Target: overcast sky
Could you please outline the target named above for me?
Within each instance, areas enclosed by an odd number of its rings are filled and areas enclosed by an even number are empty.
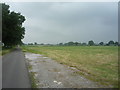
[[[24,43],[29,43],[33,42],[42,43],[58,43],[62,42],[64,43],[69,41],[88,42],[89,40],[93,40],[95,42],[101,42],[99,41],[108,42],[109,40],[113,40],[117,41],[118,39],[118,3],[116,2],[100,2],[84,2],[86,3],[81,2],[77,3],[78,2],[67,3],[63,2],[59,3],[45,2],[46,3],[40,2],[33,2],[35,3],[29,2],[19,2],[14,3],[13,2],[9,3],[6,3],[10,5],[10,10],[12,11],[21,12],[21,14],[25,16],[26,20],[24,23],[24,26],[26,30],[25,38],[23,40]]]

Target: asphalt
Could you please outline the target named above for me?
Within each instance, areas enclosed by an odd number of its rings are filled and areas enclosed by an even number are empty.
[[[2,59],[2,88],[31,88],[31,86],[28,74],[27,68],[25,62],[25,58],[23,53],[20,48],[16,48],[15,50],[10,53],[3,56]]]

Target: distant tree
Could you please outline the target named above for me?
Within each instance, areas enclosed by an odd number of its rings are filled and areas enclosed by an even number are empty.
[[[28,43],[28,45],[33,45],[33,43]]]
[[[52,44],[47,43],[49,44],[45,44],[49,46]]]
[[[77,46],[80,44],[77,42],[73,43]]]
[[[104,45],[104,42],[100,42],[99,45]]]
[[[114,45],[114,40],[113,42],[112,40],[108,42],[109,47],[110,45]]]
[[[13,12],[15,11],[10,12],[9,7],[9,5],[6,5],[4,2],[2,5],[2,42],[4,43],[4,47],[11,47],[15,45],[22,44],[21,38],[22,40],[24,37],[25,32],[25,28],[21,26],[23,25],[21,24],[25,21],[25,17],[19,13]]]
[[[65,45],[63,43],[59,43],[60,46]]]
[[[34,45],[37,45],[37,42],[34,42]]]
[[[88,42],[88,46],[89,44],[90,46],[94,45],[94,40],[93,42],[92,40]]]
[[[21,45],[29,45],[25,43],[24,43]]]
[[[68,43],[64,43],[65,46],[68,46]]]
[[[42,45],[44,45],[44,43],[39,44]]]
[[[85,43],[80,44],[83,46],[84,46],[88,45]]]
[[[79,41],[78,45],[81,46],[82,45]]]
[[[117,46],[120,44],[117,42],[115,42],[114,45]]]
[[[108,42],[107,44],[106,42],[105,46],[109,46]]]
[[[70,41],[72,42],[68,42],[69,47],[70,45],[74,45],[74,42]]]

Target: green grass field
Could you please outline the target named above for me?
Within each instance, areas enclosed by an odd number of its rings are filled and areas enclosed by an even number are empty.
[[[59,63],[67,65],[71,67],[75,67],[75,68],[79,69],[79,71],[75,73],[78,73],[89,79],[99,83],[99,84],[106,85],[114,87],[118,87],[118,47],[116,46],[22,46],[23,50],[26,51],[34,53],[38,53],[44,55],[53,59],[54,60],[58,61]]]

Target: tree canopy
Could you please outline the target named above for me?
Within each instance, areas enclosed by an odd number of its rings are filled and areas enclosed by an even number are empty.
[[[94,40],[93,42],[92,40],[88,42],[88,46],[89,44],[90,46],[94,45]]]
[[[104,45],[104,42],[100,42],[99,45]]]
[[[113,42],[112,40],[108,42],[108,45],[114,45],[114,40]]]
[[[11,12],[9,9],[10,6],[5,4],[4,2],[2,5],[2,42],[3,42],[5,47],[9,47],[20,44],[23,42],[20,40],[24,38],[25,30],[25,29],[26,28],[22,27],[22,24],[25,20],[25,18],[22,14],[21,16],[21,13],[17,13],[13,11]]]

